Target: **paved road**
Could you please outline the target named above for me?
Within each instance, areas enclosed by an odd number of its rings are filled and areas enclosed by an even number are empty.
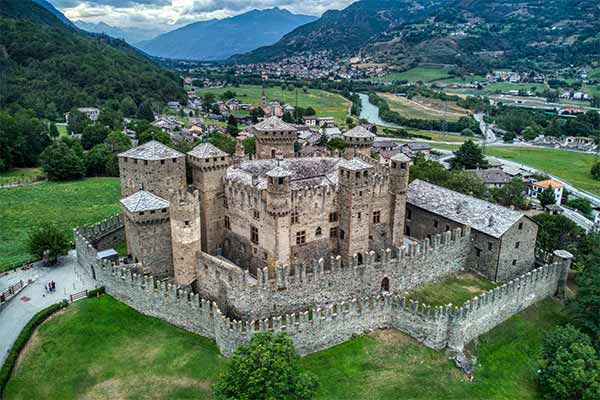
[[[95,288],[95,282],[84,271],[79,265],[74,250],[69,255],[63,258],[60,265],[52,268],[36,267],[26,273],[20,271],[11,273],[8,277],[0,278],[2,280],[19,281],[19,274],[23,274],[25,278],[32,277],[37,279],[33,284],[27,287],[14,298],[10,302],[0,313],[0,365],[2,365],[11,347],[23,328],[36,313],[43,309],[64,299],[68,299],[70,294]],[[52,280],[58,285],[55,293],[47,294],[43,286]]]
[[[590,232],[594,227],[594,223],[590,220],[579,213],[569,208],[562,206],[563,215],[568,218],[574,222],[582,228],[586,230],[586,232]]]

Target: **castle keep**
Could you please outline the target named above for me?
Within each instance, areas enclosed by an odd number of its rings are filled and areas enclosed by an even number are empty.
[[[424,328],[418,324],[449,324],[452,311],[427,309],[427,318],[414,306],[393,297],[467,269],[497,281],[508,281],[534,270],[536,226],[521,214],[419,181],[408,185],[410,159],[403,154],[395,155],[385,167],[370,158],[367,150],[375,137],[363,128],[349,131],[347,157],[294,158],[295,128],[273,117],[256,125],[257,160],[249,160],[239,145],[233,157],[205,142],[185,155],[152,140],[119,156],[123,215],[94,230],[80,230],[75,233],[80,263],[105,284],[109,293],[150,315],[156,315],[191,330],[212,337],[228,336],[227,351],[244,342],[251,333],[262,329],[257,321],[269,321],[264,329],[308,323],[303,313],[311,309],[310,321],[320,320],[326,309],[332,318],[351,318],[354,327],[340,327],[344,334],[313,340],[319,343],[302,344],[305,353],[335,344],[366,327],[398,327],[410,333]],[[111,235],[123,236],[124,231],[133,265],[122,269],[108,266],[95,258],[96,251],[111,244]],[[191,302],[202,309],[197,321],[184,321],[177,307],[171,309],[149,294],[164,291],[174,304]],[[545,295],[558,289],[563,267],[556,266],[535,274]],[[445,336],[435,339],[420,331],[418,339],[439,349],[456,340]],[[448,335],[443,327],[435,335]],[[216,333],[215,323],[226,333]],[[295,338],[297,344],[310,338]],[[139,292],[126,293],[135,286]]]

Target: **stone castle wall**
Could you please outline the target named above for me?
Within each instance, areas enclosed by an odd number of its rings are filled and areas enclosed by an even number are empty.
[[[89,232],[97,241],[104,231],[109,235],[115,231],[107,228],[114,225],[105,223],[104,228],[89,228],[74,231],[80,264],[89,270],[92,265],[100,286],[104,286],[108,294],[144,314],[157,317],[189,331],[214,339],[225,356],[229,355],[240,345],[250,340],[254,332],[288,332],[300,354],[307,354],[327,348],[343,342],[354,336],[379,328],[395,328],[410,335],[428,347],[439,350],[447,347],[458,350],[474,338],[488,331],[520,311],[543,299],[561,291],[560,286],[565,284],[570,260],[563,259],[556,263],[540,267],[457,308],[452,306],[432,307],[408,300],[399,295],[387,294],[354,298],[261,319],[233,319],[226,317],[217,304],[187,290],[178,290],[175,286],[135,273],[135,269],[101,264],[96,258],[96,250],[86,236]],[[236,276],[233,272],[235,266],[219,263],[220,259],[213,257],[211,261],[219,266],[212,279],[216,282],[227,281],[234,287],[236,282],[251,285],[253,279],[246,274]],[[272,281],[262,273],[255,282],[256,289],[267,290]],[[286,291],[291,282],[290,276],[280,272],[275,281]],[[329,272],[319,271],[314,277],[316,282],[328,281],[321,278]],[[419,264],[419,258],[404,254],[403,260],[412,259],[412,263]],[[410,251],[415,255],[424,253],[414,246]],[[427,254],[435,253],[435,249],[427,249]],[[374,269],[374,263],[367,267]]]

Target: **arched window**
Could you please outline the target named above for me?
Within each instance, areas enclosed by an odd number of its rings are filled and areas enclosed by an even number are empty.
[[[321,227],[318,227],[316,230],[315,235],[318,237],[322,235],[322,231]]]

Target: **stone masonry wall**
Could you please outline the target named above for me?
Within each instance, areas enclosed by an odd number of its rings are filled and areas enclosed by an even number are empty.
[[[561,292],[561,286],[566,284],[566,273],[571,261],[566,258],[534,270],[457,308],[452,306],[432,307],[408,300],[398,295],[387,294],[357,298],[287,313],[263,319],[232,319],[225,317],[217,304],[186,290],[178,290],[174,286],[155,280],[150,276],[141,276],[128,269],[100,263],[95,257],[96,251],[81,230],[75,230],[75,236],[79,261],[85,268],[93,264],[99,285],[104,285],[108,294],[142,313],[159,318],[189,331],[214,339],[224,355],[228,356],[240,345],[250,340],[255,332],[288,332],[300,354],[307,354],[327,348],[343,342],[354,336],[379,328],[395,328],[410,335],[425,345],[438,350],[446,348],[461,349],[474,338],[488,331],[520,311],[545,298]],[[216,273],[214,277],[220,281],[226,271],[236,266],[230,265]],[[260,275],[256,285],[266,285],[269,280]],[[101,229],[91,228],[92,235],[102,235]],[[225,280],[233,284],[233,275],[226,273]],[[285,283],[284,275],[279,275],[280,282]]]

